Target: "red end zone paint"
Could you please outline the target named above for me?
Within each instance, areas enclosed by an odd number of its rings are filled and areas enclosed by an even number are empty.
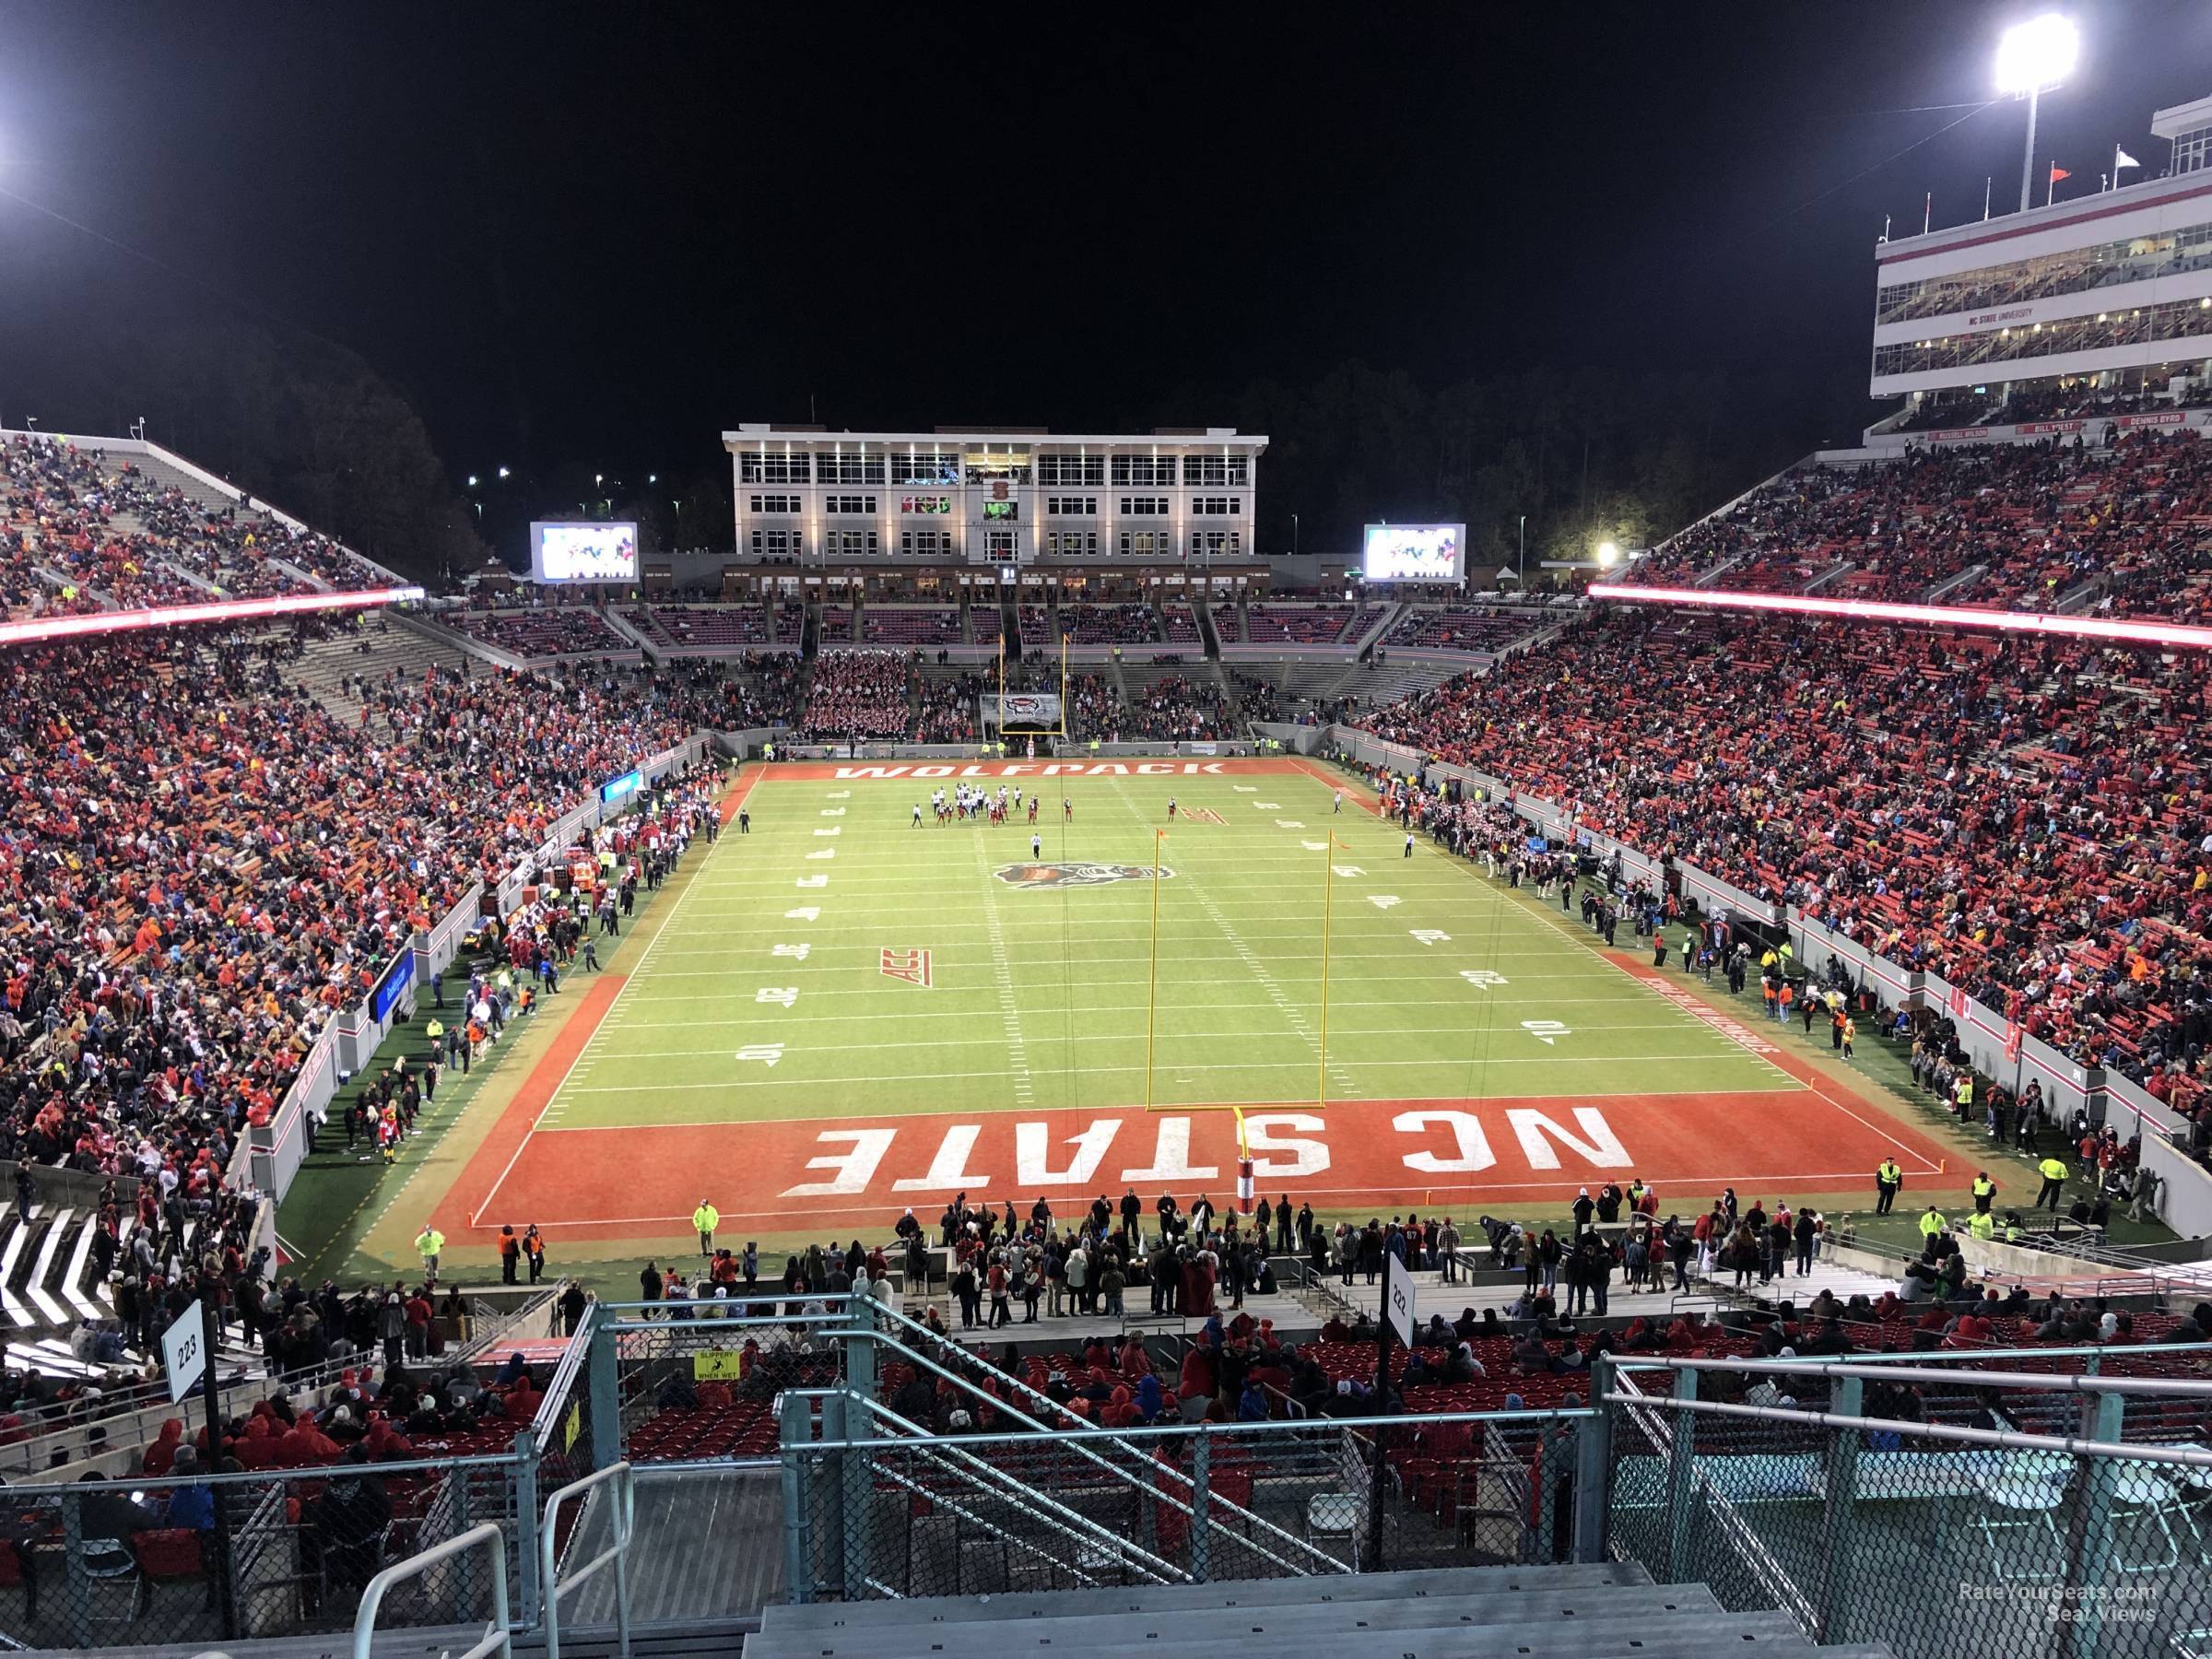
[[[720,822],[725,826],[735,821],[737,813],[744,805],[761,775],[759,771],[754,770],[747,772],[741,782],[726,794],[718,805]]]
[[[565,1078],[626,982],[626,975],[606,974],[594,981],[544,1055],[538,1060],[458,1181],[435,1207],[433,1215],[441,1229],[457,1236],[474,1225],[469,1211],[495,1195],[503,1206],[509,1194],[501,1173],[510,1170],[541,1113]],[[558,1214],[566,1206],[555,1205],[546,1213]],[[498,1220],[488,1230],[496,1235]]]
[[[890,1222],[905,1206],[932,1218],[958,1190],[1025,1208],[1041,1194],[1074,1206],[1134,1187],[1147,1204],[1166,1190],[1185,1205],[1203,1193],[1223,1202],[1235,1187],[1236,1126],[1228,1110],[1107,1108],[1093,1112],[966,1113],[546,1131],[521,1147],[481,1227],[441,1211],[439,1222],[456,1237],[488,1242],[502,1218],[528,1218],[582,1239],[648,1238],[681,1230],[705,1186],[727,1219],[759,1230]],[[1901,1152],[1910,1175],[1934,1175],[1939,1150],[1908,1130],[1842,1112],[1803,1090],[1722,1095],[1611,1095],[1580,1103],[1557,1098],[1370,1101],[1247,1106],[1244,1116],[1261,1191],[1290,1194],[1325,1208],[1472,1210],[1487,1204],[1571,1200],[1577,1186],[1641,1176],[1659,1191],[1662,1213],[1699,1214],[1727,1185],[1747,1200],[1783,1192],[1871,1191],[1871,1171],[1887,1153]],[[592,1172],[616,1169],[620,1180],[594,1180]]]
[[[1191,757],[1094,761],[1083,759],[911,762],[830,761],[775,762],[759,776],[769,782],[863,782],[880,781],[936,782],[969,778],[1056,779],[1249,775],[1258,773],[1286,774],[1308,770],[1304,763],[1292,757],[1235,758]]]

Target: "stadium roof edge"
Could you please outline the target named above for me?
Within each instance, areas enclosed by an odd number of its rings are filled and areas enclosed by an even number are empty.
[[[2212,649],[2212,628],[2142,619],[2112,618],[1869,601],[1831,600],[1810,596],[1604,582],[1591,584],[1586,592],[1591,599],[1700,608],[1777,612],[1816,618],[1828,618],[2011,632],[2053,634],[2124,644],[2195,650]]]
[[[426,595],[418,585],[347,592],[318,592],[148,608],[38,617],[0,623],[0,647],[198,624],[252,620],[334,610],[359,610],[418,600]]]

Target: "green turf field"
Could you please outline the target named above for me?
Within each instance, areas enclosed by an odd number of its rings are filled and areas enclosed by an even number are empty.
[[[541,1124],[545,1129],[939,1112],[1047,1111],[1146,1101],[1147,1018],[1152,1023],[1152,1104],[1566,1096],[1791,1090],[1796,1080],[1696,1018],[1666,1004],[1592,951],[1578,920],[1541,918],[1435,848],[1347,803],[1332,814],[1330,784],[1310,774],[1052,779],[1038,830],[1043,864],[1144,867],[1139,875],[1089,886],[1001,878],[1032,861],[1026,811],[1007,825],[934,822],[929,782],[795,779],[771,772],[750,792],[751,834],[727,836],[695,877]],[[885,973],[883,951],[930,951],[928,986]],[[1324,918],[1327,962],[1326,1077],[1322,1077]],[[1158,829],[1164,877],[1150,879]]]

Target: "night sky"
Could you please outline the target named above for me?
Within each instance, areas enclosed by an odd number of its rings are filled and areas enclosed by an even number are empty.
[[[1926,188],[1939,226],[1980,216],[1985,174],[2001,210],[2017,198],[2024,111],[2009,101],[1981,112],[1999,28],[2042,7],[1956,4],[1192,9],[201,6],[0,6],[0,184],[144,253],[234,308],[340,341],[408,391],[454,474],[495,466],[700,469],[739,419],[807,419],[854,429],[996,422],[1078,429],[1222,419],[1252,380],[1301,382],[1350,357],[1439,382],[1471,373],[1578,366],[1802,368],[1809,384],[1864,371],[1874,244],[1886,213],[1916,230]],[[2042,151],[2076,172],[2061,196],[2094,190],[2117,141],[2158,173],[2167,151],[2147,130],[2151,109],[2212,92],[2212,6],[2166,3],[2071,5],[2086,41],[2082,70],[2045,104]],[[18,320],[56,303],[57,273],[115,269],[128,256],[0,200],[0,272]]]

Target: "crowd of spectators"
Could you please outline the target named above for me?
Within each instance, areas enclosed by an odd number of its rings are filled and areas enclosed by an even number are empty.
[[[2044,611],[2087,582],[2100,584],[2099,604],[2112,611],[2195,621],[2212,614],[2212,447],[2193,434],[2129,433],[2106,448],[2058,442],[1964,446],[1916,452],[1898,461],[1858,466],[1816,466],[1791,472],[1722,513],[1686,529],[1636,566],[1630,580],[1682,584],[1736,559],[1716,584],[1727,588],[1795,588],[1841,564],[1851,569],[1822,592],[1860,599],[1914,600],[1964,572],[1983,571],[1970,584],[1945,593],[1945,603]]]
[[[1470,652],[1492,652],[1540,628],[1546,619],[1542,611],[1493,606],[1448,605],[1411,609],[1392,629],[1384,642],[1387,646]]]
[[[1238,730],[1223,694],[1217,687],[1199,684],[1181,675],[1167,675],[1140,688],[1133,688],[1135,695],[1124,711],[1123,731],[1127,735],[1149,741],[1212,740],[1229,736]]]
[[[270,1114],[324,1022],[367,992],[395,948],[481,878],[497,879],[541,842],[549,821],[598,783],[687,735],[703,712],[700,697],[681,684],[621,686],[594,677],[429,672],[421,681],[370,680],[360,725],[348,729],[283,678],[270,653],[244,640],[200,630],[157,639],[138,636],[0,655],[0,786],[13,805],[0,833],[0,1143],[41,1161],[140,1177],[192,1204],[213,1200],[242,1126]]]
[[[935,744],[969,744],[978,740],[977,708],[985,685],[980,675],[963,672],[948,679],[922,679],[914,731],[917,741]]]
[[[817,656],[807,701],[799,727],[806,741],[822,742],[899,738],[908,731],[910,661],[906,653],[859,650],[825,650]]]
[[[1272,684],[1242,673],[1231,673],[1230,680],[1246,720],[1278,723],[1286,718],[1281,709],[1277,690]]]
[[[203,506],[174,487],[159,484],[135,464],[84,451],[57,439],[19,436],[0,448],[0,577],[9,606],[46,610],[99,609],[100,594],[125,607],[202,602],[215,590],[225,597],[256,597],[324,587],[357,588],[382,585],[383,576],[329,539],[236,505]]]
[[[1147,644],[1159,641],[1161,635],[1149,606],[1142,603],[1112,604],[1063,604],[1058,612],[1061,633],[1071,645],[1112,644]]]
[[[2212,803],[2203,659],[2044,640],[1783,621],[1686,622],[1635,613],[1599,619],[1480,676],[1462,676],[1371,717],[1374,734],[1488,772],[1567,808],[1579,822],[1655,856],[1677,856],[1761,899],[1800,905],[1817,920],[1907,966],[1936,971],[2085,1064],[2110,1065],[2177,1100],[2198,1101],[2212,1024]]]
[[[764,611],[760,604],[720,605],[660,604],[625,606],[623,616],[649,640],[676,650],[695,646],[741,650],[769,642]]]
[[[617,631],[595,608],[579,605],[534,606],[520,609],[463,610],[447,613],[444,618],[470,636],[529,660],[574,654],[636,653],[638,646]]]

